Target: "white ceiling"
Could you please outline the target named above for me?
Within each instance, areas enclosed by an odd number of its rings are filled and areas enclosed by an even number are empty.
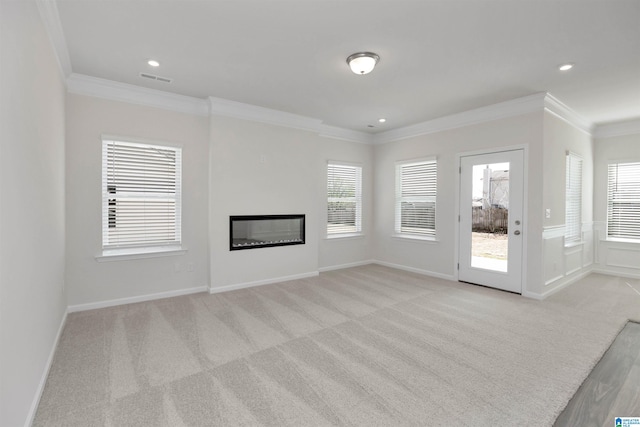
[[[56,0],[73,72],[200,98],[216,97],[316,118],[328,125],[369,132],[381,132],[540,92],[548,92],[595,125],[640,117],[640,0],[290,0],[108,0]],[[367,50],[380,54],[380,61],[374,72],[360,77],[350,72],[345,60],[351,53]],[[140,71],[174,79],[172,84],[151,81],[139,77]],[[556,67],[564,62],[575,62],[574,70],[562,73]],[[146,61],[153,58],[162,64],[157,69],[146,65]],[[384,125],[376,122],[381,116],[388,120]]]

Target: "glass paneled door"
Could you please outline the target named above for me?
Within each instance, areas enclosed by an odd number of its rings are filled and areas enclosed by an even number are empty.
[[[460,165],[461,185],[460,191],[459,234],[459,266],[458,277],[460,281],[483,285],[518,293],[522,291],[523,214],[523,150],[508,151],[461,157]]]

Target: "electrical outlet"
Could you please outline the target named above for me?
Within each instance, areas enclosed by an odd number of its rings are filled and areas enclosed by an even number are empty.
[[[182,269],[182,264],[180,262],[176,262],[174,265],[174,270],[177,274],[177,272],[181,272],[183,268]]]
[[[189,272],[193,272],[194,270],[194,262],[191,262],[187,264],[187,271]]]
[[[549,208],[545,209],[545,217],[546,219],[550,219],[551,217],[551,209],[547,209]]]

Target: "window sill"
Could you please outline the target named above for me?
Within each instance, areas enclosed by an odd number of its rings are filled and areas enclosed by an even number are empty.
[[[359,233],[343,233],[345,234],[340,234],[328,235],[324,238],[327,240],[333,240],[350,239],[363,238],[365,234]]]
[[[571,242],[564,245],[564,248],[573,248],[575,247],[584,245],[584,242],[582,241],[578,241],[580,242]]]
[[[185,255],[187,251],[186,248],[178,246],[169,246],[167,247],[139,248],[115,249],[107,249],[103,251],[101,255],[95,256],[96,262],[103,262],[120,261],[151,258]]]
[[[394,234],[390,237],[397,239],[406,240],[419,241],[431,243],[437,243],[440,241],[435,238],[436,237],[430,236],[411,235],[409,234]]]
[[[609,238],[611,237],[604,239],[604,241],[614,243],[618,243],[636,245],[640,244],[640,240],[636,239],[632,239],[614,238]]]

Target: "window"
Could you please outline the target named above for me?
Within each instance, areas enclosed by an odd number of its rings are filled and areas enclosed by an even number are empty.
[[[435,237],[436,225],[436,201],[437,179],[437,164],[435,159],[426,161],[400,163],[396,165],[396,198],[395,231],[400,234]]]
[[[328,198],[327,213],[327,235],[332,236],[348,234],[361,233],[362,229],[362,205],[361,195],[362,191],[362,167],[351,165],[335,163],[329,163],[327,169],[327,194]]]
[[[103,249],[150,248],[173,247],[181,245],[181,148],[113,140],[103,140],[102,179],[102,195],[103,199],[102,220]]]
[[[582,158],[572,153],[567,153],[566,158],[566,180],[565,184],[566,188],[565,197],[566,201],[565,218],[565,246],[582,242],[582,218],[581,214],[582,202]]]
[[[608,165],[608,186],[607,209],[607,234],[608,238],[612,238],[634,240],[640,240],[640,162],[634,163],[614,163]]]

